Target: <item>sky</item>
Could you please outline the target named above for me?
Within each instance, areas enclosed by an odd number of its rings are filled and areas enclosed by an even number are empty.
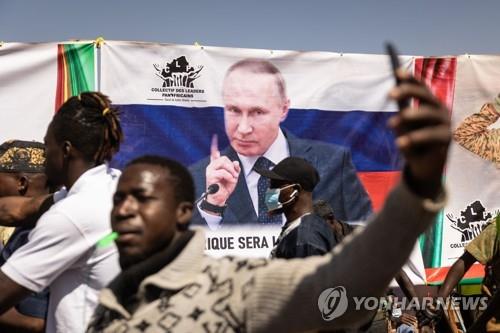
[[[412,1],[400,0],[287,0],[231,0],[180,0],[174,1],[162,0],[88,0],[84,1],[64,0],[0,0],[0,42],[35,42],[64,41],[74,39],[94,39],[101,36],[108,40],[145,41],[178,44],[192,44],[196,42],[202,45],[283,50],[328,51],[344,53],[361,53],[378,54],[384,52],[383,43],[389,40],[395,43],[400,53],[410,55],[500,54],[500,1],[496,0],[433,0]]]

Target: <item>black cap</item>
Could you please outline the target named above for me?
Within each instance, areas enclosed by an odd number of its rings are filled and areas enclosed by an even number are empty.
[[[33,141],[11,140],[12,141],[7,141],[0,145],[0,172],[16,172],[39,173],[44,172],[45,154],[45,147],[43,143]]]
[[[292,183],[299,183],[303,189],[311,193],[320,179],[318,172],[309,162],[302,158],[296,157],[288,157],[279,162],[272,170],[256,169],[259,174],[267,178],[275,180],[286,181]]]

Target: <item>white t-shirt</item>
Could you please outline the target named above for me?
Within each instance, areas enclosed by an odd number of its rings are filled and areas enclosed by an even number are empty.
[[[97,242],[111,232],[110,221],[110,214],[112,206],[112,196],[116,188],[119,172],[102,165],[91,169],[82,174],[63,198],[54,204],[39,220],[36,226],[29,235],[29,242],[15,252],[0,269],[15,282],[37,293],[50,285],[50,296],[46,332],[71,333],[84,332],[92,314],[98,303],[98,292],[110,282],[120,271],[117,251],[114,244],[104,248],[95,247]]]

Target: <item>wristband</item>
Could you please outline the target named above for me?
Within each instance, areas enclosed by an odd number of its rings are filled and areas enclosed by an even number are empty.
[[[205,211],[217,214],[218,215],[222,216],[227,205],[228,204],[221,206],[214,205],[210,203],[205,199],[200,204],[200,208]]]

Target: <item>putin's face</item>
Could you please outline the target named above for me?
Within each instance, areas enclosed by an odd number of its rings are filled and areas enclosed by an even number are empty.
[[[280,123],[287,117],[289,101],[280,91],[277,83],[278,78],[274,74],[262,73],[253,73],[244,69],[237,69],[228,74],[224,82],[223,91],[224,109],[225,129],[231,145],[236,152],[245,156],[260,156],[264,154],[277,137]]]

